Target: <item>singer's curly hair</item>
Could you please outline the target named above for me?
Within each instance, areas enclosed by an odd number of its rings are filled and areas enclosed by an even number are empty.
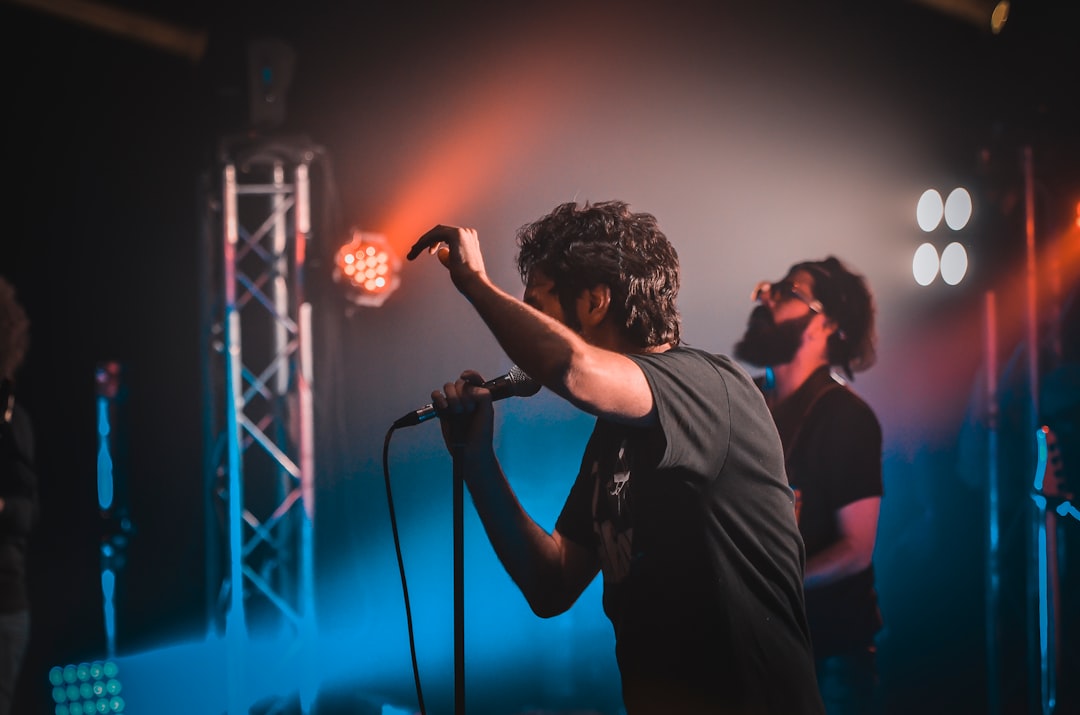
[[[829,256],[823,260],[803,262],[792,266],[788,275],[802,269],[814,277],[813,295],[822,303],[825,315],[836,323],[838,329],[829,338],[827,344],[828,357],[830,364],[841,368],[850,380],[853,374],[868,369],[876,362],[875,300],[864,277],[854,272],[835,256]]]
[[[517,235],[517,267],[522,280],[526,281],[533,270],[538,269],[553,281],[565,315],[573,320],[575,301],[581,292],[602,284],[610,286],[612,315],[623,324],[628,337],[643,348],[680,343],[680,318],[676,303],[680,282],[680,271],[677,253],[657,224],[656,217],[647,213],[633,213],[627,203],[619,200],[590,204],[564,203],[545,216],[520,228]]]
[[[14,287],[5,279],[0,276],[0,379],[13,379],[15,373],[21,364],[29,347],[29,328],[30,322],[23,308],[17,300]]]

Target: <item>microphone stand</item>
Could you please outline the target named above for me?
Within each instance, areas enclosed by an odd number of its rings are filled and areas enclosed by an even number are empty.
[[[453,559],[454,637],[454,655],[455,671],[454,676],[455,704],[454,711],[455,715],[465,715],[464,640],[464,540],[463,536],[464,480],[461,454],[465,444],[461,434],[462,426],[458,420],[454,420],[453,460]]]

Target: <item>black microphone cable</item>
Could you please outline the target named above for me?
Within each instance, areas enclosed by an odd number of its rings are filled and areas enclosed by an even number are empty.
[[[426,715],[418,666],[414,631],[405,570],[393,502],[389,471],[389,446],[392,435],[397,428],[416,425],[436,415],[435,409],[431,404],[397,419],[386,432],[383,448],[383,472],[392,532],[402,587],[414,678],[420,711],[420,715]],[[492,391],[494,399],[498,400],[512,396],[526,397],[534,395],[541,389],[541,385],[515,365],[507,374],[481,385]]]
[[[383,472],[392,532],[401,581],[414,679],[420,713],[420,715],[426,715],[417,658],[416,645],[405,571],[392,496],[388,458],[391,436],[397,427],[392,425],[386,433],[383,449]]]

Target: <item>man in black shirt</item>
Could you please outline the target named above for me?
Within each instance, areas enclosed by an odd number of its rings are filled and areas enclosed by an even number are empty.
[[[16,298],[14,288],[0,277],[0,715],[9,714],[19,673],[29,640],[30,616],[26,577],[27,541],[36,517],[37,506],[35,474],[32,467],[33,437],[27,414],[15,403],[13,390],[14,376],[27,350],[29,321]]]
[[[568,499],[552,533],[547,533],[521,508],[494,453],[492,396],[472,370],[432,394],[447,444],[460,461],[465,481],[494,550],[536,614],[546,618],[566,612],[597,574],[603,572],[604,607],[613,627],[627,715],[715,714],[720,715],[796,715],[823,712],[815,683],[802,591],[803,549],[783,468],[782,446],[762,396],[748,374],[732,360],[681,345],[678,309],[679,266],[675,251],[650,214],[632,213],[626,203],[565,204],[518,232],[518,270],[526,285],[523,302],[496,287],[486,275],[476,230],[438,226],[414,244],[410,258],[427,248],[439,255],[457,289],[467,298],[509,356],[527,375],[597,419]]]
[[[751,314],[747,331],[735,348],[735,357],[767,370],[760,382],[783,443],[788,478],[796,496],[796,511],[806,550],[805,596],[819,684],[828,715],[853,715],[873,712],[876,705],[875,635],[882,625],[875,592],[872,559],[883,487],[881,467],[882,434],[879,422],[869,406],[832,373],[835,366],[849,379],[875,362],[874,302],[865,281],[834,257],[793,265],[783,281],[759,284],[753,297],[760,303]]]

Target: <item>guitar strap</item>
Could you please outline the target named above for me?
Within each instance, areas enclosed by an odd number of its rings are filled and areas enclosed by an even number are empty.
[[[844,387],[830,376],[827,380],[823,381],[816,389],[808,401],[784,449],[785,465],[788,464],[798,442],[803,427],[814,408],[822,397],[829,392],[835,389],[841,389]]]

